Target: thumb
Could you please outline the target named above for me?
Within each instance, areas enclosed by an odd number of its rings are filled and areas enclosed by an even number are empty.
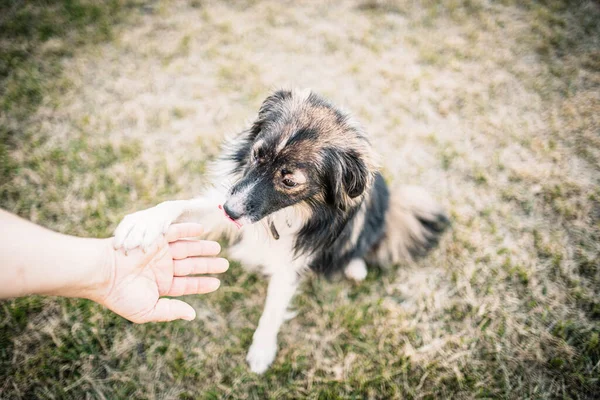
[[[147,322],[165,322],[180,319],[191,321],[196,318],[196,313],[193,307],[183,301],[175,299],[163,298],[159,299],[154,308],[145,318]]]

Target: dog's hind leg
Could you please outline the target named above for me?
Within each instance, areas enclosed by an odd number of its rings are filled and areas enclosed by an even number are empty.
[[[361,282],[366,278],[367,274],[367,266],[364,260],[360,258],[356,258],[351,260],[345,268],[344,273],[347,278],[352,280],[356,282]]]
[[[277,336],[282,323],[289,317],[288,308],[297,288],[299,279],[296,271],[290,268],[282,268],[272,275],[269,283],[265,307],[257,328],[253,336],[253,341],[251,345],[246,359],[252,372],[260,374],[266,371],[275,358],[277,350]]]

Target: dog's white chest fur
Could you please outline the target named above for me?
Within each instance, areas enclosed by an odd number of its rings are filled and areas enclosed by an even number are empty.
[[[241,227],[241,238],[239,242],[229,248],[228,253],[231,258],[239,262],[246,268],[253,270],[258,270],[267,275],[272,275],[283,268],[292,269],[298,272],[302,269],[308,267],[309,258],[302,256],[296,256],[293,248],[295,239],[303,221],[297,211],[290,208],[281,210],[275,213],[266,221],[251,225]],[[271,224],[273,224],[279,236],[277,240],[271,230]]]

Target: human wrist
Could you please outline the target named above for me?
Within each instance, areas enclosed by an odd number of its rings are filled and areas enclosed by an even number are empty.
[[[84,292],[82,297],[92,300],[101,304],[108,295],[114,279],[116,254],[112,244],[112,238],[108,239],[87,239],[93,241],[92,245],[95,250],[92,265],[92,269],[88,271],[89,277],[86,284],[81,288]]]
[[[47,293],[68,297],[86,298],[100,303],[106,296],[112,279],[114,260],[114,250],[111,244],[111,239],[103,239],[71,238],[72,243],[68,245],[73,249],[74,259],[79,261],[72,261],[67,272],[68,276],[64,280],[64,284],[53,293]]]

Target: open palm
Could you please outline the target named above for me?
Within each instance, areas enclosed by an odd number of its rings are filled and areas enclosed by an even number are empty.
[[[197,277],[189,275],[220,273],[228,270],[228,261],[222,258],[213,258],[221,251],[218,242],[199,240],[184,240],[183,238],[196,237],[202,233],[202,227],[197,224],[177,224],[171,226],[165,235],[146,252],[136,248],[127,254],[122,251],[115,251],[112,263],[109,267],[111,279],[109,284],[98,302],[125,318],[137,323],[156,321],[169,321],[177,319],[191,320],[195,318],[195,311],[190,305],[180,300],[163,298],[183,295],[208,293],[218,289],[220,282],[217,278],[207,277]]]

